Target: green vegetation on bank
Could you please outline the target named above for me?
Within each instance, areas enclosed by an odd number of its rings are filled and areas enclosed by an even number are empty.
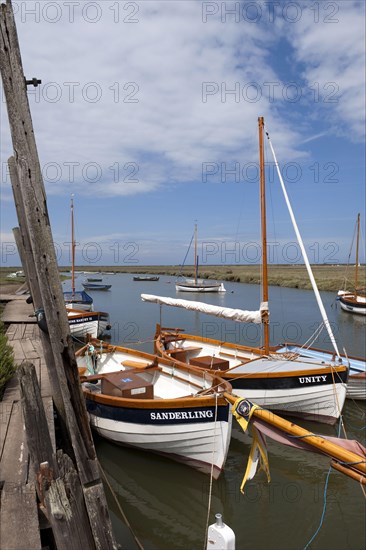
[[[257,265],[236,265],[201,265],[199,271],[199,277],[209,279],[255,284],[261,284],[261,267]],[[352,290],[354,281],[355,267],[342,265],[316,265],[312,267],[319,289],[326,291],[337,291],[344,288],[345,277],[347,277],[347,289]],[[193,266],[185,266],[182,270],[181,266],[142,266],[138,265],[130,266],[94,266],[76,266],[76,271],[120,273],[163,275],[175,277],[182,275],[188,277],[193,277]],[[268,265],[268,279],[270,285],[293,288],[310,289],[311,285],[304,265]],[[359,287],[366,287],[366,268],[363,264],[359,269]],[[0,268],[0,285],[5,275],[4,268]],[[60,272],[70,271],[70,267],[60,267]],[[12,268],[8,268],[6,272],[10,272]],[[6,283],[13,280],[6,279]]]
[[[4,325],[0,320],[0,402],[2,399],[2,397],[5,390],[6,384],[13,375],[15,371],[13,352],[12,348],[8,345],[4,330]]]

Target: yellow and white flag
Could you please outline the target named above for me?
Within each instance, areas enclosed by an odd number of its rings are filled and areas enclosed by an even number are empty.
[[[249,456],[246,470],[240,489],[243,494],[244,492],[244,487],[246,482],[254,477],[256,473],[259,465],[259,470],[263,470],[266,474],[268,483],[270,482],[270,475],[267,451],[265,436],[252,425],[253,444],[252,442],[251,450]]]
[[[265,436],[252,425],[252,432],[253,440],[245,474],[240,489],[243,494],[246,481],[251,480],[255,475],[259,465],[259,470],[263,470],[267,476],[268,484],[270,481],[270,476],[266,442]],[[232,412],[236,419],[242,427],[243,431],[247,431],[253,412],[260,407],[247,400],[238,398],[232,407]]]

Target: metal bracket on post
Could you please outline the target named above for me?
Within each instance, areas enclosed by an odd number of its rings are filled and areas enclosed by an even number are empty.
[[[28,79],[24,78],[26,87],[27,89],[27,86],[32,85],[35,87],[36,87],[43,82],[42,81],[34,77],[30,80],[26,80]]]

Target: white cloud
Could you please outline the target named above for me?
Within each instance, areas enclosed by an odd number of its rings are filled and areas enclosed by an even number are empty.
[[[150,191],[172,181],[194,181],[200,179],[202,162],[230,161],[245,155],[246,161],[257,160],[257,115],[264,115],[276,133],[277,146],[287,159],[302,155],[297,149],[298,133],[279,117],[278,110],[268,103],[264,88],[257,103],[248,98],[243,86],[250,82],[278,81],[278,77],[266,59],[266,46],[274,40],[271,34],[264,35],[260,24],[239,25],[223,24],[218,16],[202,23],[202,7],[200,2],[138,2],[137,23],[120,22],[130,14],[120,11],[118,24],[113,22],[115,2],[99,3],[101,16],[99,21],[93,24],[84,19],[97,16],[91,8],[82,16],[81,7],[74,9],[74,22],[68,22],[70,8],[61,3],[62,17],[54,24],[48,22],[58,14],[50,8],[40,14],[39,24],[34,22],[35,16],[20,10],[16,16],[25,75],[41,77],[43,84],[37,89],[28,88],[40,159],[46,175],[48,193],[63,194],[68,186],[78,193],[113,196]],[[125,166],[130,163],[138,166],[138,185],[124,181],[130,172]],[[214,93],[202,99],[202,83],[213,83]],[[3,141],[10,154],[12,148],[4,127]],[[239,85],[238,103],[232,93],[224,94]],[[117,184],[114,169],[118,165],[119,179]]]
[[[303,10],[301,20],[293,26],[287,36],[295,50],[295,59],[304,65],[303,76],[313,91],[313,102],[318,109],[325,109],[326,115],[329,122],[338,133],[346,134],[350,140],[363,140],[365,130],[365,4],[356,0],[344,2],[317,3],[311,7]],[[319,6],[319,15],[314,11],[315,5]]]

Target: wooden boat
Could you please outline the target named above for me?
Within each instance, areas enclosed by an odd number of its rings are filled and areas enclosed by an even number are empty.
[[[118,444],[128,445],[144,450],[159,453],[178,461],[183,462],[204,472],[210,472],[212,467],[213,477],[217,478],[224,466],[231,436],[231,417],[229,404],[222,396],[223,391],[231,391],[230,384],[215,376],[186,366],[178,366],[175,362],[137,351],[117,346],[113,346],[100,341],[92,341],[76,353],[86,404],[90,417],[91,426],[102,436]]]
[[[338,299],[340,303],[342,310],[351,313],[362,315],[366,315],[366,293],[365,288],[359,288],[358,276],[359,262],[359,245],[360,223],[360,214],[359,212],[357,217],[356,244],[356,253],[355,274],[354,289],[353,291],[341,290],[338,291]]]
[[[74,308],[85,311],[93,311],[94,307],[93,302],[93,298],[83,290],[81,291],[73,291],[63,292],[64,296],[65,304],[67,309]]]
[[[197,224],[195,224],[194,235],[194,278],[192,279],[184,278],[181,280],[178,278],[175,285],[177,291],[182,292],[204,292],[208,293],[217,292],[225,292],[226,290],[223,283],[201,279],[198,278],[198,265],[197,242]]]
[[[263,349],[249,347],[186,334],[178,330],[162,328],[158,324],[155,338],[155,351],[165,358],[171,358],[180,366],[185,364],[211,371],[230,382],[234,393],[240,397],[244,397],[269,410],[320,422],[334,424],[339,417],[346,397],[347,367],[333,360],[323,361],[301,356],[297,353],[272,351],[265,353]]]
[[[96,283],[83,282],[82,285],[86,290],[104,290],[102,291],[108,290],[110,289],[112,285]]]
[[[347,393],[345,397],[356,400],[366,400],[366,361],[365,359],[342,355],[341,356],[343,362],[349,365],[349,375],[347,385]],[[330,362],[333,358],[334,354],[331,352],[314,348],[304,348],[298,345],[286,343],[282,346],[278,346],[277,351],[279,353],[295,353],[302,357],[308,357],[323,361]]]
[[[84,338],[91,337],[98,338],[106,331],[111,329],[109,314],[105,312],[93,311],[87,311],[76,309],[68,309],[67,312],[71,335],[75,338]]]
[[[148,282],[154,282],[159,281],[159,276],[133,276],[133,281]]]
[[[75,308],[79,310],[88,311],[93,311],[93,298],[87,294],[84,290],[76,291],[75,288],[75,247],[76,247],[74,231],[74,207],[73,196],[72,194],[70,203],[71,217],[71,292],[69,291],[63,293],[66,306],[67,309]]]
[[[279,175],[284,194],[314,290],[323,320],[335,349],[335,356],[326,360],[303,356],[297,353],[280,353],[269,346],[269,324],[266,225],[264,156],[263,141],[264,119],[259,117],[260,181],[262,244],[262,303],[259,311],[253,312],[218,307],[200,303],[154,296],[142,295],[142,300],[181,307],[214,315],[236,321],[262,323],[264,348],[247,347],[185,334],[179,330],[158,328],[155,340],[156,351],[164,357],[171,357],[180,365],[189,364],[213,371],[232,383],[234,393],[241,397],[245,397],[268,409],[332,424],[339,418],[346,398],[346,384],[348,376],[348,365],[340,355],[315,282],[302,240],[297,227],[280,172]],[[276,167],[278,164],[270,141]]]

